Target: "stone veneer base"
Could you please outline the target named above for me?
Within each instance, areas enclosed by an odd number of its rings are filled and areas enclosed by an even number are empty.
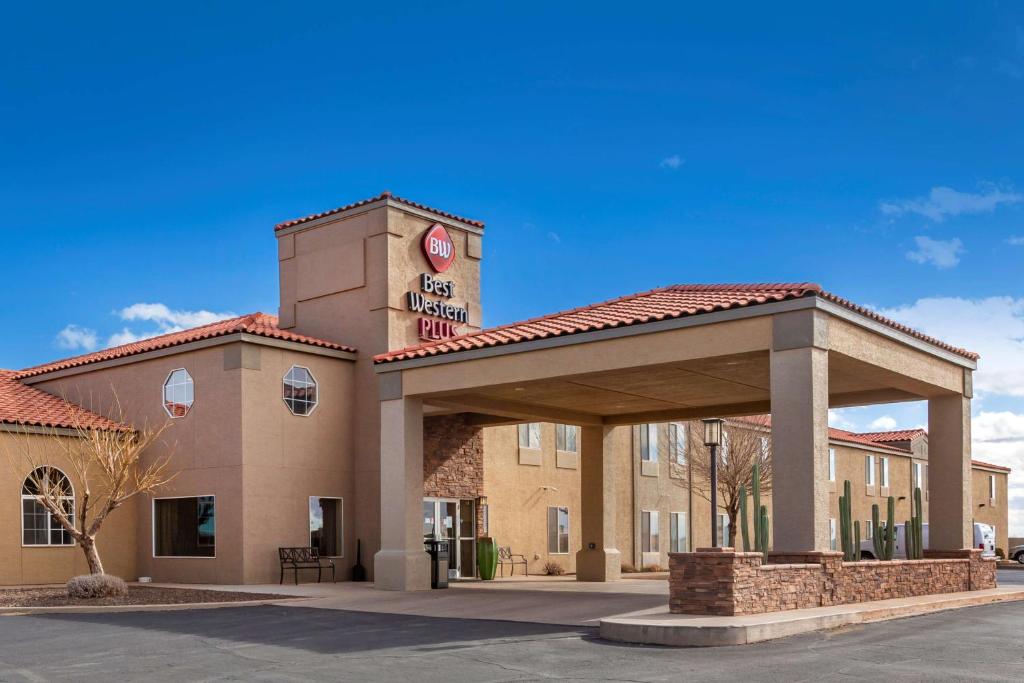
[[[915,616],[943,611],[1003,602],[1024,600],[1024,586],[1007,586],[983,590],[895,599],[741,616],[700,616],[673,614],[662,608],[599,621],[600,638],[621,642],[679,647],[705,647],[743,645],[845,626]]]

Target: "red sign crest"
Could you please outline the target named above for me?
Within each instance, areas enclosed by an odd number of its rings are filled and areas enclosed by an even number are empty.
[[[435,223],[424,235],[422,243],[422,249],[428,261],[435,272],[441,273],[447,270],[455,260],[455,246],[446,229],[440,223]]]

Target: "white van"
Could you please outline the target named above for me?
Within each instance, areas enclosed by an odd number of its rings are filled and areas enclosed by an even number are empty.
[[[982,557],[995,557],[995,529],[990,525],[975,522],[973,526],[974,547],[983,549]],[[904,524],[896,524],[896,530],[897,534],[893,553],[893,559],[906,559],[906,545]],[[861,559],[875,559],[873,542],[870,538],[861,542]],[[929,524],[922,524],[923,545],[926,550],[929,546]]]

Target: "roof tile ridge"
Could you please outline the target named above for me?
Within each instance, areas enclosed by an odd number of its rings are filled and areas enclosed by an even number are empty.
[[[395,195],[387,189],[380,194],[335,208],[280,222],[273,228],[276,231],[339,213],[378,201],[388,199],[441,216],[481,228],[486,224],[482,221],[472,219],[439,209]]]

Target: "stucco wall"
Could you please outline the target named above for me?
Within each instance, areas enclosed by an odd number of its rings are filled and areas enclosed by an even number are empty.
[[[972,493],[974,516],[974,521],[994,526],[996,533],[996,547],[1008,552],[1009,548],[1008,529],[1008,478],[1005,472],[999,472],[977,468],[973,468],[972,473]],[[996,500],[989,499],[989,475],[996,477]]]

